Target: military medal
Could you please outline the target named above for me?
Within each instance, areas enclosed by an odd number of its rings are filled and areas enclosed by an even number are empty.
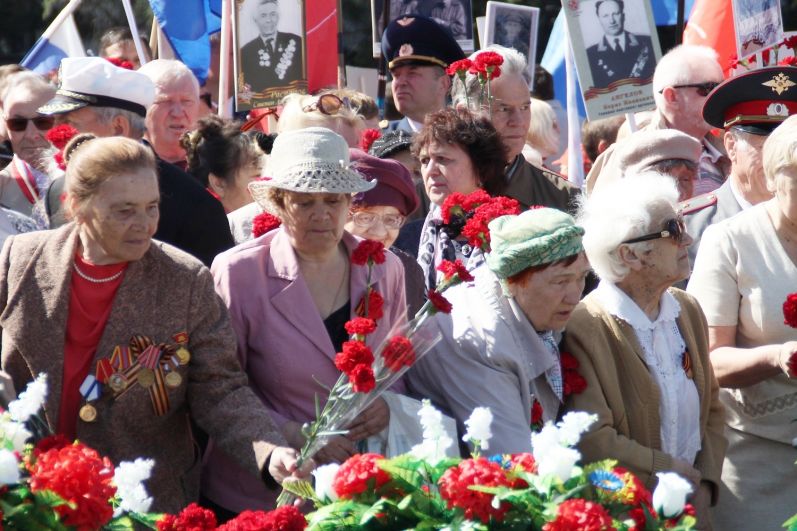
[[[165,377],[165,382],[168,387],[172,388],[176,388],[180,386],[182,382],[182,378],[180,374],[174,370],[167,373]]]
[[[155,383],[155,379],[154,370],[142,367],[137,374],[137,380],[138,384],[145,388],[151,387]]]
[[[117,372],[110,376],[108,380],[108,384],[111,389],[116,393],[123,391],[127,387],[128,381],[124,374]]]
[[[187,365],[191,358],[190,352],[183,345],[176,350],[176,356],[179,361],[180,365]]]
[[[97,412],[96,408],[92,405],[87,403],[82,406],[79,411],[79,415],[80,419],[87,423],[91,423],[95,421],[97,417]]]
[[[79,389],[80,393],[85,399],[88,402],[94,401],[101,396],[101,384],[94,375],[88,374],[82,383]],[[79,418],[85,422],[94,422],[97,417],[97,411],[95,407],[89,403],[86,403],[79,409]]]

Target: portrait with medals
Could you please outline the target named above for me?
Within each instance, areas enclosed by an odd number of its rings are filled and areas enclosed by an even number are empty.
[[[307,92],[307,78],[305,66],[305,40],[303,2],[299,0],[236,0],[234,35],[237,53],[235,57],[235,102],[237,111],[276,106],[285,95],[292,92]]]

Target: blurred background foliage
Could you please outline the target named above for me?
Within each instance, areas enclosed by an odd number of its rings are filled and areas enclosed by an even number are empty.
[[[18,62],[60,10],[68,0],[0,0],[0,64]],[[375,63],[371,55],[371,27],[370,0],[341,0],[344,18],[343,35],[346,63],[353,66],[374,67]],[[127,24],[121,0],[84,0],[74,16],[87,49],[96,50],[99,37],[106,28]],[[530,5],[541,8],[541,17],[539,31],[538,62],[544,52],[550,30],[561,6],[560,0],[503,0],[514,4]],[[148,0],[131,0],[134,8],[138,25],[143,35],[149,36],[152,18]],[[785,31],[797,30],[797,0],[781,0]],[[671,48],[676,42],[675,26],[659,26],[659,35],[663,51]],[[474,16],[484,15],[486,0],[472,0]]]

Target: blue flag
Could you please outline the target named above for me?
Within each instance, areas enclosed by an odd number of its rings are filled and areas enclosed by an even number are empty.
[[[555,99],[559,101],[563,108],[567,109],[567,90],[565,60],[565,47],[567,46],[565,26],[565,18],[564,13],[561,9],[555,21],[544,53],[540,64],[544,68],[552,75],[554,86]],[[582,118],[586,117],[586,113],[578,82],[576,86],[579,116]]]
[[[677,0],[657,0],[652,3],[655,24],[658,26],[677,25]],[[695,0],[685,0],[684,21],[688,20],[689,15]]]
[[[69,15],[57,29],[53,32],[49,38],[40,37],[31,49],[20,62],[21,65],[43,75],[47,75],[58,69],[62,59],[66,57],[81,57],[86,55],[82,42],[72,15]]]
[[[179,60],[188,66],[202,84],[206,81],[210,60],[210,47],[209,34],[220,29],[220,19],[211,12],[210,4],[212,0],[149,0],[153,13]],[[220,13],[220,2],[213,2],[219,5]]]

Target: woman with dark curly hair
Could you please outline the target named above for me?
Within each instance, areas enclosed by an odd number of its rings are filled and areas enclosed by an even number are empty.
[[[185,150],[188,163],[187,171],[205,186],[211,194],[220,201],[227,213],[254,202],[247,188],[248,183],[261,175],[262,152],[250,136],[240,131],[239,124],[221,118],[215,115],[210,115],[200,119],[195,130],[185,133],[180,143]]]
[[[498,133],[489,120],[461,110],[446,109],[427,115],[423,129],[414,140],[412,150],[420,162],[425,191],[431,202],[430,211],[423,223],[419,236],[418,261],[424,270],[427,288],[436,285],[436,267],[443,260],[461,259],[471,270],[482,261],[480,250],[475,250],[456,234],[446,232],[442,222],[441,208],[446,198],[453,193],[469,194],[481,188],[493,196],[503,194],[505,184],[504,171],[507,157],[505,147]]]

